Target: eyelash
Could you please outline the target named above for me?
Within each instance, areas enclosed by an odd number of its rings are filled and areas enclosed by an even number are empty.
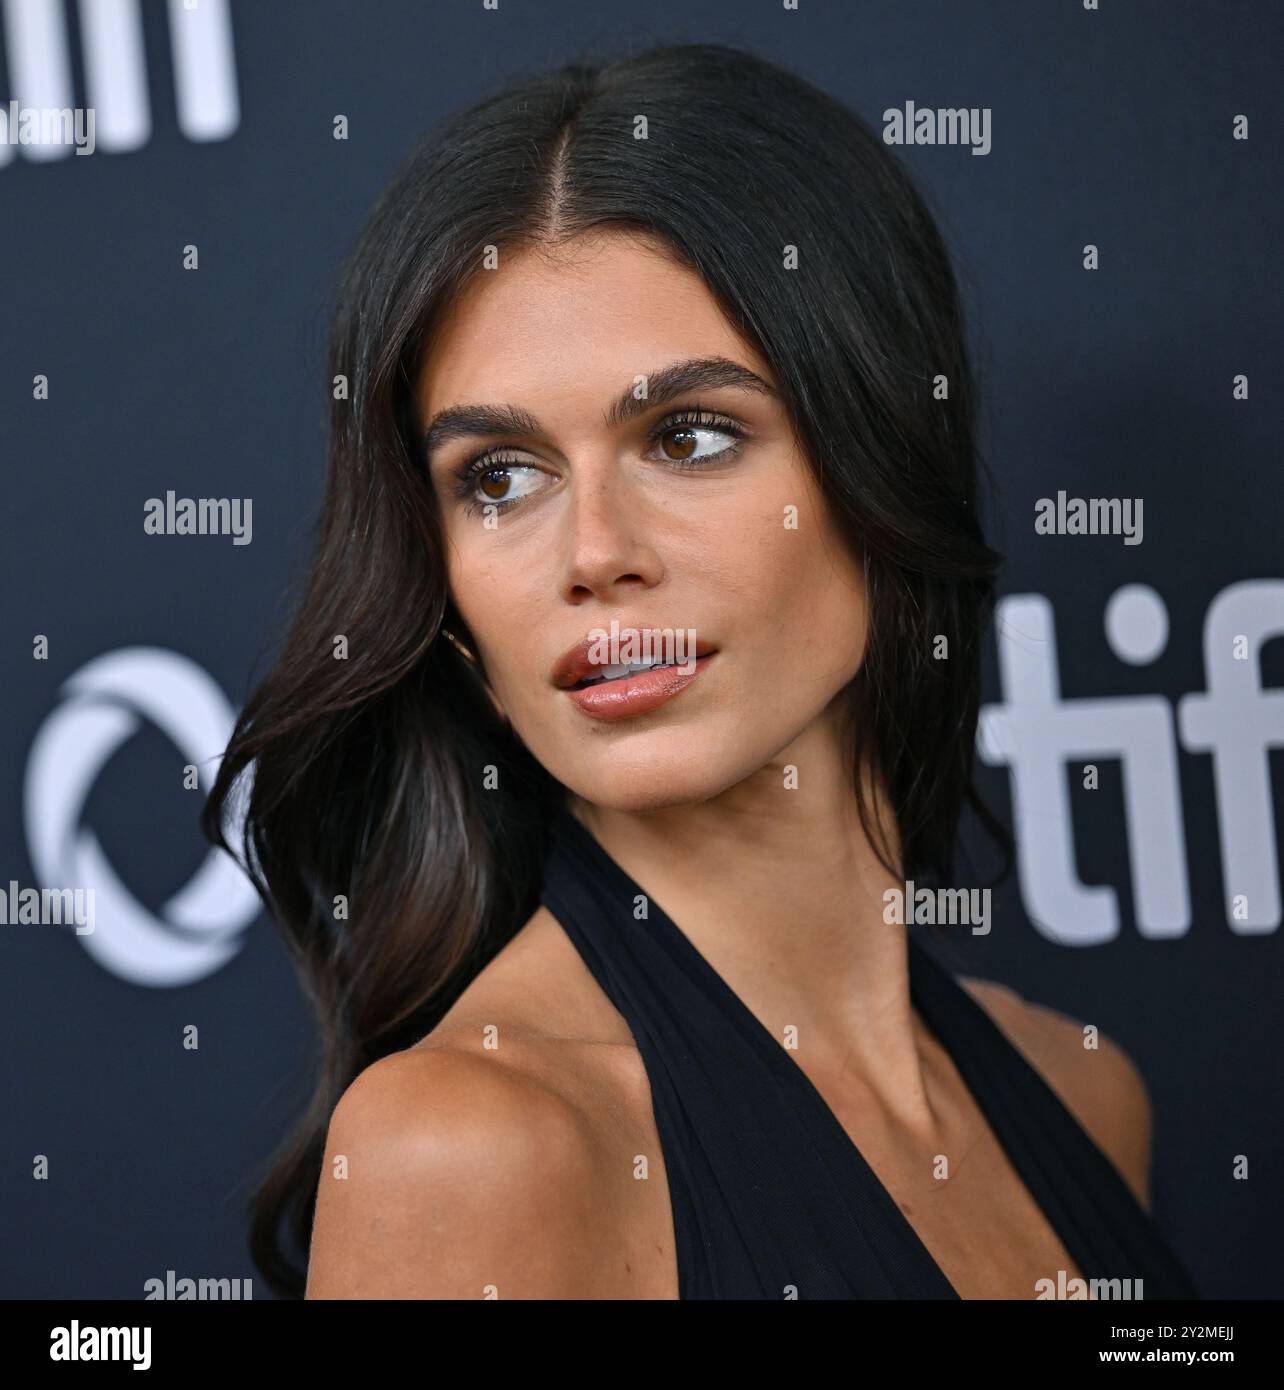
[[[740,442],[747,437],[747,431],[735,420],[725,415],[696,406],[682,409],[664,417],[649,434],[646,442],[649,447],[655,444],[666,434],[686,425],[716,430],[732,436],[739,442],[713,454],[689,461],[667,459],[663,461],[677,470],[697,471],[723,461],[739,452]],[[455,493],[464,502],[466,513],[480,512],[485,506],[492,506],[501,511],[525,501],[525,497],[479,500],[475,494],[477,480],[487,472],[505,467],[535,467],[526,460],[502,457],[503,446],[495,446],[467,460],[455,471]]]

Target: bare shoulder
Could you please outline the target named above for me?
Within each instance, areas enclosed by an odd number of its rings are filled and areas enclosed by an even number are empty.
[[[1152,1119],[1151,1104],[1143,1078],[1127,1053],[1113,1040],[1097,1031],[1094,1046],[1088,1046],[1089,1026],[1056,1010],[1027,1000],[1010,987],[991,981],[959,976],[959,980],[1055,1092],[1103,1152],[1109,1157],[1143,1206],[1148,1206]]]
[[[308,1298],[595,1298],[619,1294],[620,1271],[630,1268],[614,1217],[628,1191],[627,1127],[620,1126],[619,1146],[602,1117],[617,1118],[611,1104],[618,1047],[611,1051],[610,1016],[594,1020],[599,1003],[575,975],[554,934],[540,942],[549,924],[535,920],[471,983],[434,1032],[412,1048],[385,1057],[363,1071],[344,1092],[330,1119],[314,1221],[307,1284]],[[592,1030],[595,1020],[609,1027],[603,1040]]]
[[[565,1100],[500,1061],[445,1045],[392,1054],[363,1071],[343,1094],[331,1117],[320,1180],[308,1270],[308,1298],[455,1298],[574,1296],[586,1271],[594,1176],[591,1143],[576,1111]]]

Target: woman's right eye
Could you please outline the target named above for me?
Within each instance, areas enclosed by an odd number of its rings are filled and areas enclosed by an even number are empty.
[[[482,458],[466,465],[461,471],[459,493],[474,511],[489,506],[504,508],[542,489],[540,479],[544,472],[536,466],[513,461]]]

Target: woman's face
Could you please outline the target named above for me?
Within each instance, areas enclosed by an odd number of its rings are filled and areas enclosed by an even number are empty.
[[[497,269],[479,271],[434,333],[419,374],[417,397],[446,542],[451,595],[470,631],[491,689],[526,747],[557,780],[594,805],[633,812],[710,799],[759,771],[792,761],[832,724],[819,718],[861,665],[866,631],[862,569],[834,528],[766,364],[739,338],[700,278],[639,237],[614,231],[580,236],[557,252],[501,252]],[[678,669],[617,675],[656,658]]]

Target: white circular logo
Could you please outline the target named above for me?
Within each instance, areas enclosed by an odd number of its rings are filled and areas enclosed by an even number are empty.
[[[217,684],[199,665],[170,651],[136,646],[109,653],[88,663],[62,686],[63,702],[43,722],[32,744],[25,776],[25,822],[30,861],[43,885],[94,890],[96,930],[76,937],[101,966],[132,983],[157,987],[185,985],[215,972],[238,952],[244,930],[261,910],[261,900],[248,878],[232,857],[212,846],[196,875],[154,915],[121,882],[92,830],[80,822],[87,795],[110,756],[148,719],[163,732],[212,783],[234,724],[234,713]],[[229,826],[229,841],[236,846],[236,826]]]

